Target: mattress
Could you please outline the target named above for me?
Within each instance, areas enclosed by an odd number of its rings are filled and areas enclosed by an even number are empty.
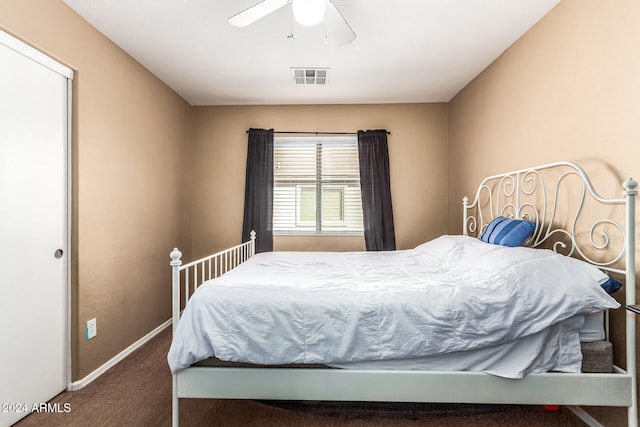
[[[169,365],[174,373],[212,355],[222,360],[269,365],[307,364],[312,363],[366,370],[371,362],[386,364],[403,363],[422,364],[427,358],[429,366],[448,365],[440,370],[449,370],[457,354],[476,355],[470,368],[512,378],[518,378],[529,373],[552,370],[579,372],[581,359],[579,333],[585,322],[585,315],[620,306],[599,285],[607,276],[594,266],[546,250],[526,248],[505,248],[463,236],[444,236],[410,250],[387,252],[331,253],[299,253],[277,252],[259,254],[222,276],[199,287],[190,300],[179,323],[168,356]],[[462,362],[452,370],[465,370]]]
[[[546,337],[535,337],[487,349],[449,354],[441,357],[430,357],[375,361],[329,365],[321,364],[298,364],[264,365],[241,362],[224,361],[213,357],[198,362],[193,366],[219,367],[313,369],[327,369],[331,368],[381,370],[482,371],[512,378],[520,378],[530,373],[551,371],[564,372],[609,373],[613,371],[613,354],[611,342],[604,340],[604,311],[584,316],[584,323],[579,332],[580,346],[580,354],[566,349],[559,354],[555,351],[567,344],[562,342],[561,336],[550,339],[548,331]],[[546,344],[546,358],[540,356],[537,347]],[[522,355],[529,360],[527,369],[522,369]],[[520,367],[513,368],[515,356]]]
[[[601,341],[605,339],[604,316],[604,310],[599,312],[585,315],[585,320],[584,324],[579,333],[580,342],[587,343]]]
[[[612,346],[609,341],[598,341],[596,342],[582,343],[581,348],[582,358],[580,371],[584,373],[611,373],[613,370],[613,357]],[[329,369],[333,367],[321,364],[300,364],[278,365],[260,365],[241,362],[236,362],[224,361],[214,357],[211,357],[198,362],[192,365],[198,367],[231,368],[259,368],[282,369]],[[408,370],[414,369],[416,365],[406,364],[403,367],[399,364],[393,368]],[[369,369],[381,370],[388,369],[389,365],[379,366],[372,364]],[[423,364],[422,369],[436,370],[435,367],[430,367]],[[349,369],[348,365],[341,369]]]

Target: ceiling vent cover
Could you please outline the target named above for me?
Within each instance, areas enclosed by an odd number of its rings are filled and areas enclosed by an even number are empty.
[[[329,68],[313,68],[291,67],[291,74],[294,84],[299,85],[327,85],[329,76]]]

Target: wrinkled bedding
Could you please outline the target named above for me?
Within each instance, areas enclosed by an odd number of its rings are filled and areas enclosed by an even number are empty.
[[[496,349],[508,349],[521,342],[532,342],[525,352],[536,351],[519,366],[511,366],[502,373],[497,367],[504,356],[491,356],[499,362],[492,365],[480,361],[471,368],[510,377],[519,377],[529,372],[564,368],[553,365],[568,350],[560,348],[565,345],[577,346],[566,369],[574,370],[579,349],[578,334],[586,314],[620,306],[599,285],[608,277],[594,266],[547,250],[526,248],[510,248],[488,244],[466,236],[443,236],[412,249],[387,252],[274,252],[258,254],[233,270],[200,286],[189,301],[177,328],[168,356],[169,366],[174,373],[208,357],[260,364],[317,363],[346,367],[377,361],[410,360],[425,357],[444,362],[444,356],[462,352],[475,352],[484,360]],[[552,342],[554,350],[542,348],[544,342]],[[545,361],[538,367],[536,360]]]

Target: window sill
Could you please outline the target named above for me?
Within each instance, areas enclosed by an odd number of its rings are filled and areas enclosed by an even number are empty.
[[[288,236],[294,237],[298,236],[311,237],[364,237],[364,232],[353,232],[349,233],[341,232],[326,232],[322,233],[302,232],[290,232],[286,233],[278,232],[279,233],[274,232],[273,235],[275,237],[290,237]]]

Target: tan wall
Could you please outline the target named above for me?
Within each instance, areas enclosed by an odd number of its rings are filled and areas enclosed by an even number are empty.
[[[622,179],[630,175],[639,177],[640,131],[640,29],[640,1],[563,0],[553,10],[453,99],[449,105],[450,183],[449,187],[450,231],[457,229],[461,216],[459,202],[464,194],[470,194],[481,177],[509,170],[560,160],[572,160],[586,165],[592,171],[602,168],[611,168]]]
[[[173,246],[189,247],[189,201],[188,184],[187,162],[191,162],[192,110],[190,105],[60,1],[42,0],[3,0],[0,9],[0,27],[62,62],[76,71],[73,87],[73,182],[74,188],[72,308],[73,324],[72,377],[76,380],[84,377],[170,317],[169,252]],[[86,320],[97,317],[98,335],[90,341],[83,339]]]
[[[392,196],[397,244],[398,248],[409,248],[445,232],[447,223],[446,201],[447,151],[447,104],[395,104],[391,105],[248,106],[195,107],[195,152],[193,213],[192,222],[192,252],[194,257],[235,244],[239,241],[242,226],[247,140],[246,129],[251,128],[272,128],[283,131],[351,131],[381,128],[391,131],[389,142]],[[275,237],[274,245],[275,250],[364,250],[364,238],[307,237]]]
[[[633,0],[563,0],[553,10],[453,99],[449,105],[450,182],[449,187],[450,232],[456,230],[461,219],[459,203],[464,194],[471,194],[482,176],[560,160],[571,160],[580,163],[596,178],[594,183],[605,196],[618,197],[622,195],[620,183],[628,176],[640,176],[640,34],[640,2]],[[614,311],[613,336],[616,359],[620,363],[624,350],[624,309]],[[614,415],[615,411],[609,410],[598,416],[605,425],[623,425]]]

